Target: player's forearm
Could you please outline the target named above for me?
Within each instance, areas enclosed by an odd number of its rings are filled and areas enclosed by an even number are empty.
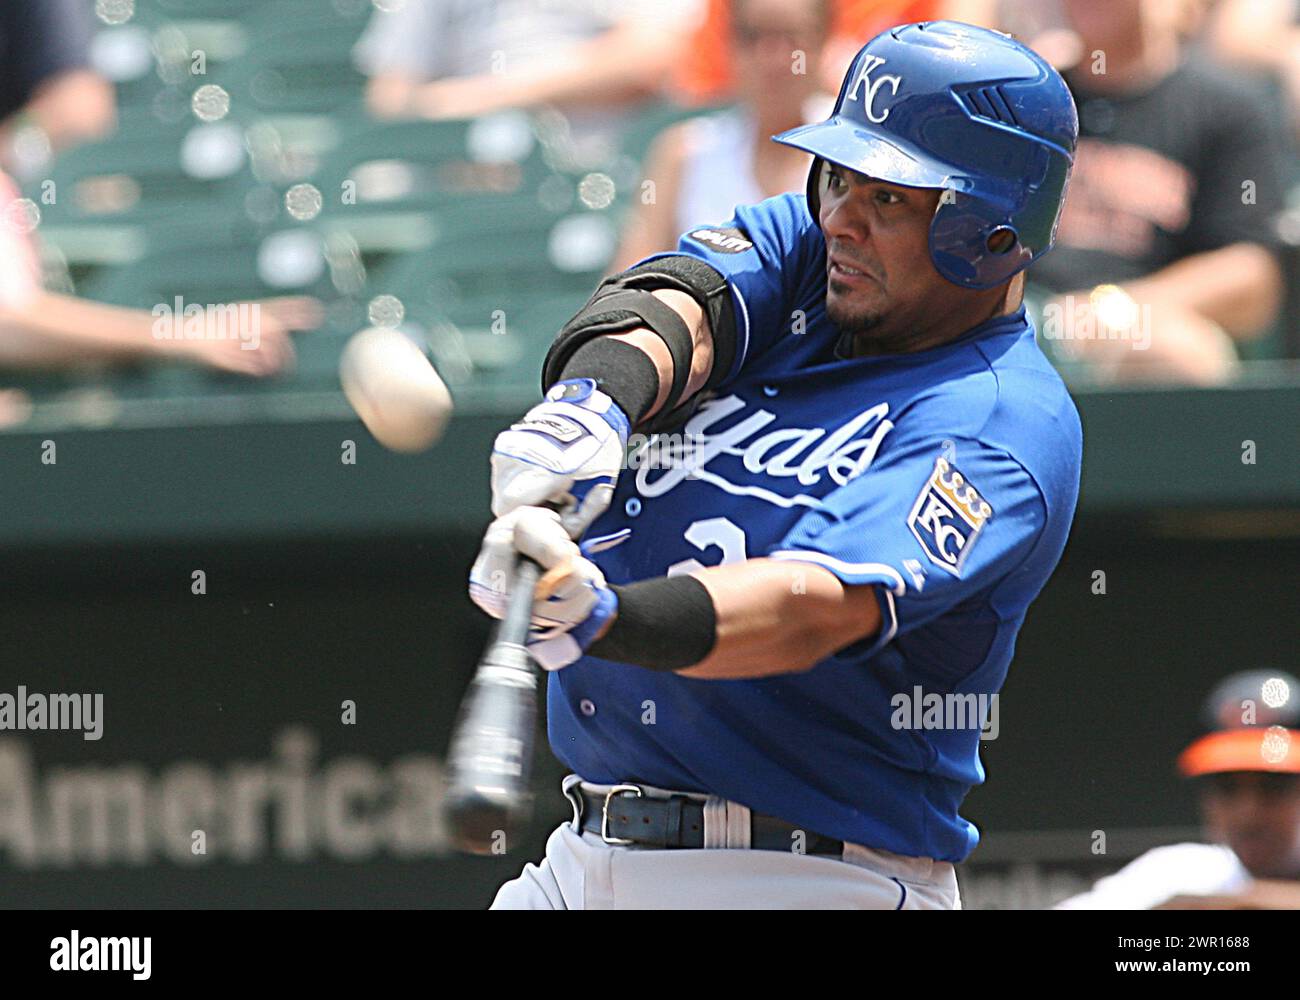
[[[819,566],[756,558],[735,564],[704,569],[688,576],[662,578],[614,588],[619,598],[618,610],[589,649],[594,656],[701,679],[747,679],[805,671],[835,651],[876,632],[881,622],[872,587],[844,587],[836,577]]]
[[[0,363],[14,367],[52,367],[76,361],[118,361],[161,354],[165,344],[153,336],[153,317],[142,310],[120,308],[47,292],[39,292],[21,306],[0,309]]]
[[[694,574],[712,596],[716,617],[716,642],[710,654],[696,666],[680,671],[684,676],[711,679],[745,679],[806,671],[840,648],[873,634],[880,626],[879,610],[872,588],[846,588],[836,576],[816,565],[766,559],[753,559],[739,563],[705,569]]]
[[[712,339],[708,323],[699,305],[687,293],[670,289],[658,289],[652,293],[675,310],[683,319],[692,336],[691,372],[682,398],[688,398],[703,386],[711,371],[713,355]],[[653,364],[657,381],[652,404],[641,414],[628,414],[634,423],[647,421],[661,410],[670,393],[674,372],[674,364],[668,348],[663,339],[649,329],[641,328],[622,333],[605,335],[608,339],[629,344],[642,352]],[[599,362],[587,362],[580,347],[565,368],[565,377],[591,377],[600,380]]]
[[[1125,284],[1125,289],[1140,303],[1159,309],[1161,302],[1170,302],[1198,312],[1217,323],[1235,338],[1249,338],[1259,333],[1274,319],[1283,290],[1282,273],[1273,254],[1259,244],[1237,243],[1220,249],[1188,256],[1150,275]]]

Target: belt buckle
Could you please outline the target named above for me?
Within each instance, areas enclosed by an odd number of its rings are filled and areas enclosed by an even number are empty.
[[[611,787],[605,796],[602,809],[601,828],[600,835],[603,842],[608,845],[623,846],[634,844],[636,840],[610,837],[608,833],[608,811],[612,798],[621,793],[633,793],[637,798],[644,797],[644,791],[640,786],[633,784],[620,784]]]

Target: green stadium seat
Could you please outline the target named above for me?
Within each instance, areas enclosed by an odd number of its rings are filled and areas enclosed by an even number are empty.
[[[366,23],[360,16],[344,17],[331,3],[314,1],[309,3],[285,2],[264,4],[244,22],[250,38],[248,49],[238,60],[225,66],[213,79],[228,89],[237,102],[256,112],[318,112],[338,110],[360,101],[366,79],[352,62],[351,48]]]
[[[394,294],[404,305],[406,320],[429,332],[433,341],[453,345],[453,360],[463,355],[473,367],[476,377],[530,383],[536,379],[536,366],[553,336],[589,296],[596,280],[585,275],[581,281],[558,274],[540,254],[533,266],[501,270],[477,258],[463,268],[430,252],[406,256],[393,270],[371,279],[371,294]],[[528,372],[519,370],[520,365],[533,366]]]
[[[415,252],[367,256],[368,294],[390,293],[414,305],[420,303],[432,309],[455,309],[465,302],[504,301],[536,296],[537,292],[587,295],[603,272],[601,268],[568,273],[557,269],[548,258],[547,233],[492,231],[476,233],[471,239],[438,238],[433,245]]]
[[[272,30],[333,31],[353,40],[365,27],[375,8],[373,0],[253,0],[242,19],[253,29],[260,32]],[[189,2],[189,0],[172,0],[172,2]]]
[[[159,11],[145,9],[124,25],[102,27],[91,43],[91,64],[115,85],[118,107],[126,110],[183,107],[190,93],[223,67],[242,56],[249,46],[249,31],[232,12],[223,10],[206,17],[173,18]]]
[[[643,161],[653,141],[664,130],[687,119],[727,110],[733,105],[716,105],[701,107],[686,107],[670,102],[659,102],[632,116],[622,134],[620,145],[621,152],[639,162]]]
[[[327,195],[327,209],[337,215],[341,224],[378,217],[390,213],[487,205],[494,200],[543,190],[542,186],[552,175],[526,116],[511,114],[473,121],[416,121],[376,122],[360,113],[339,121],[341,136],[336,147],[326,152],[311,180]]]
[[[183,18],[227,17],[245,17],[266,4],[268,0],[142,0],[138,5],[140,13]]]
[[[100,141],[75,147],[61,154],[50,168],[48,179],[32,185],[29,195],[41,204],[44,221],[51,224],[120,224],[187,217],[204,226],[206,216],[227,211],[230,205],[238,205],[254,181],[248,166],[242,125],[234,119],[205,124],[192,118],[174,123],[163,122],[145,111],[123,116],[118,133]],[[52,191],[53,203],[45,196]]]
[[[216,304],[269,296],[307,294],[328,299],[334,297],[319,231],[304,227],[276,229],[260,241],[236,244],[199,243],[184,251],[174,247],[151,250],[134,263],[102,272],[81,292],[89,297],[118,305],[150,308],[159,303],[171,304],[177,295],[189,303]]]

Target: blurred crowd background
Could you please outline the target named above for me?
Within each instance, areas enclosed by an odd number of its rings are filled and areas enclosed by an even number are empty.
[[[120,397],[233,391],[237,376],[267,377],[279,389],[330,387],[344,337],[368,324],[404,326],[427,343],[452,387],[530,383],[547,340],[603,275],[671,245],[688,226],[725,221],[735,205],[804,187],[806,156],[768,141],[771,134],[826,115],[850,57],[866,39],[890,24],[948,16],[1011,31],[1065,71],[1080,108],[1082,138],[1056,251],[1031,271],[1030,295],[1044,347],[1074,384],[1224,384],[1300,354],[1300,160],[1300,5],[1288,0],[268,0],[19,0],[0,8],[0,392],[0,422],[20,424],[35,403],[95,384]],[[262,303],[257,339],[169,336],[158,316],[242,301]]]

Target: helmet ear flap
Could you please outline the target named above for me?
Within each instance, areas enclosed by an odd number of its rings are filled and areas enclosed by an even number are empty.
[[[809,210],[814,224],[820,228],[820,196],[823,183],[823,175],[826,162],[822,157],[814,157],[809,173],[806,185],[806,193]]]
[[[942,197],[931,223],[929,238],[931,258],[937,271],[950,282],[970,289],[987,289],[1003,283],[1028,266],[1034,258],[1033,250],[1025,246],[1013,220],[1002,210],[979,199],[948,189]]]

